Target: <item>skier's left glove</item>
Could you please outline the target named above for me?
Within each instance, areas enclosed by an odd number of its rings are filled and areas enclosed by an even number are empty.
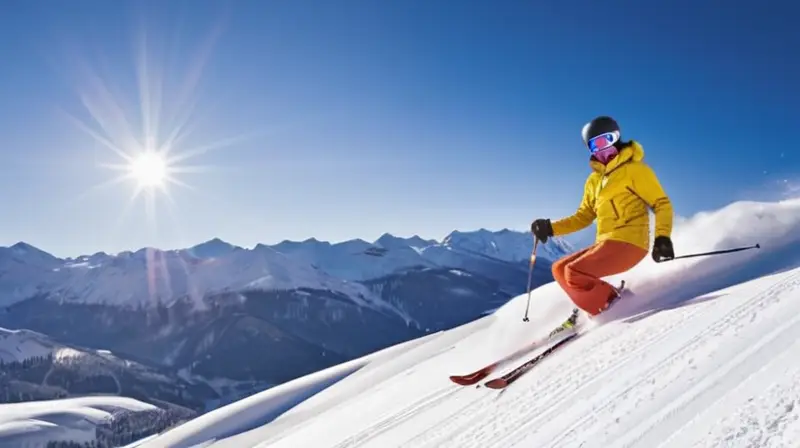
[[[670,260],[674,258],[674,251],[672,242],[670,238],[666,236],[659,236],[655,238],[652,252],[652,256],[655,262],[660,263],[660,262]]]
[[[550,219],[538,219],[533,221],[531,225],[531,231],[541,242],[546,243],[547,239],[553,236],[553,231]]]

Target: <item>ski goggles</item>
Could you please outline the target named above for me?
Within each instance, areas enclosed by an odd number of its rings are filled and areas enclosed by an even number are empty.
[[[613,131],[611,132],[603,133],[591,139],[587,142],[587,146],[592,154],[610,147],[620,140],[620,133],[617,131]]]

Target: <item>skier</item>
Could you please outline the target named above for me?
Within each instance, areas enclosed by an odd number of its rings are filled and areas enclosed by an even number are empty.
[[[592,317],[602,313],[619,295],[620,291],[600,278],[628,271],[644,259],[650,248],[650,227],[649,208],[655,213],[655,236],[651,256],[657,263],[675,257],[671,237],[673,219],[673,208],[669,199],[652,169],[643,162],[644,150],[637,141],[622,141],[620,127],[612,117],[600,116],[587,123],[582,130],[582,138],[591,155],[589,161],[592,171],[585,182],[583,198],[575,214],[553,222],[549,219],[535,219],[531,225],[531,231],[542,243],[552,236],[562,236],[584,229],[597,219],[596,241],[592,246],[557,260],[552,267],[554,277],[576,306]],[[576,322],[578,309],[562,326],[571,328]]]

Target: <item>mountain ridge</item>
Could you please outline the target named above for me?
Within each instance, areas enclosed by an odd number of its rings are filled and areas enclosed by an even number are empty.
[[[4,249],[15,250],[19,252],[23,250],[30,250],[37,251],[59,260],[70,261],[76,261],[105,256],[120,256],[133,254],[145,250],[152,250],[162,252],[172,252],[195,251],[202,248],[217,246],[230,248],[231,250],[240,249],[251,250],[260,245],[271,247],[278,247],[282,245],[298,245],[314,243],[330,246],[344,245],[358,243],[372,245],[380,245],[381,239],[390,238],[406,241],[414,247],[422,247],[429,245],[446,244],[446,242],[452,240],[454,235],[476,235],[488,233],[501,235],[506,233],[525,234],[532,242],[532,237],[529,232],[514,230],[506,227],[496,230],[481,227],[473,230],[453,230],[440,239],[430,238],[424,238],[416,234],[406,237],[387,232],[372,241],[362,238],[354,238],[338,241],[321,240],[315,237],[309,237],[303,240],[293,240],[285,239],[273,244],[258,242],[249,247],[232,243],[220,237],[214,237],[188,247],[181,247],[168,249],[152,246],[145,246],[133,249],[127,249],[114,252],[100,250],[90,254],[85,253],[74,256],[57,256],[40,247],[25,241],[18,241],[11,245],[0,245],[0,252]],[[568,251],[574,249],[568,238],[560,238],[556,237],[557,245],[565,247]]]
[[[10,247],[0,247],[0,305],[6,306],[39,294],[48,294],[61,300],[111,304],[169,301],[188,296],[199,303],[205,295],[247,289],[286,290],[301,288],[331,290],[365,302],[378,300],[361,283],[410,269],[439,268],[476,269],[475,257],[488,261],[479,268],[486,270],[491,262],[516,269],[529,258],[533,242],[528,234],[505,229],[495,232],[479,228],[474,231],[453,231],[440,241],[424,239],[416,235],[406,238],[385,233],[373,242],[357,239],[334,243],[311,238],[301,241],[285,240],[273,245],[258,243],[252,248],[242,248],[216,237],[187,248],[165,250],[149,247],[112,254],[102,252],[70,258],[60,258],[25,242],[19,242]],[[540,257],[551,261],[572,251],[568,243],[555,239],[550,244],[540,246]]]

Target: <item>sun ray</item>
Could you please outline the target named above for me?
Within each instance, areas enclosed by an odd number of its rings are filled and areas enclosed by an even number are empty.
[[[126,172],[130,170],[130,163],[124,164],[112,163],[100,162],[95,166],[102,168],[104,168],[117,171],[121,171]]]
[[[183,187],[190,190],[196,190],[196,188],[176,178],[172,177],[168,177],[166,178],[167,182]]]
[[[241,134],[243,135],[234,136],[215,141],[204,145],[182,151],[181,153],[173,156],[168,159],[168,163],[172,164],[216,150],[231,146],[237,143],[239,143],[250,137],[246,134]],[[253,136],[255,133],[251,133]]]
[[[138,144],[133,132],[131,124],[127,118],[124,109],[118,103],[110,92],[101,78],[94,71],[89,71],[87,75],[94,85],[97,95],[92,95],[85,91],[80,93],[79,97],[82,103],[94,120],[103,130],[107,136],[119,146],[124,147],[132,147]]]
[[[179,147],[181,140],[187,137],[191,134],[191,125],[189,122],[193,113],[190,111],[185,118],[180,121],[170,132],[168,137],[164,140],[165,157],[169,157],[172,148]]]
[[[156,216],[155,191],[151,189],[147,191],[144,191],[145,207],[145,215],[146,219],[149,229],[154,235],[157,234],[158,226]]]
[[[81,121],[70,114],[65,112],[66,117],[76,125],[78,129],[84,132],[97,142],[108,148],[128,162],[131,160],[131,156],[110,140],[108,138],[104,137],[97,132],[93,130]]]
[[[190,166],[175,166],[170,168],[170,173],[190,174],[195,173],[206,173],[220,170],[220,166],[204,165],[192,165]]]
[[[90,187],[81,193],[72,198],[67,201],[70,203],[75,204],[87,198],[94,193],[104,189],[130,180],[132,178],[126,174],[122,176],[118,176],[107,180],[99,184],[94,185]]]
[[[124,204],[122,209],[119,214],[112,227],[112,235],[116,234],[122,226],[123,223],[128,216],[134,205],[139,194],[139,189],[135,188],[131,192],[127,200]]]
[[[199,109],[198,91],[210,54],[223,28],[215,25],[201,40],[199,47],[189,54],[188,67],[173,80],[170,66],[157,59],[171,52],[157,46],[165,40],[150,30],[140,29],[133,39],[133,50],[128,60],[134,65],[131,78],[108,79],[113,70],[90,64],[88,58],[71,57],[69,61],[77,64],[76,94],[82,110],[74,114],[63,111],[71,124],[93,141],[103,153],[95,155],[94,166],[112,173],[111,178],[94,185],[75,199],[81,199],[100,190],[124,183],[131,183],[130,194],[121,203],[121,209],[114,226],[115,232],[120,231],[123,222],[129,218],[135,204],[143,204],[147,231],[156,234],[162,225],[155,214],[167,211],[174,220],[181,188],[195,193],[198,187],[195,181],[187,182],[183,175],[212,172],[219,169],[214,165],[200,163],[199,158],[207,153],[239,144],[256,134],[243,134],[217,140],[197,138],[213,127],[205,124],[218,122],[213,115],[218,110],[213,108]],[[202,191],[203,197],[213,198],[215,191]],[[187,159],[196,159],[197,163],[187,164]]]

